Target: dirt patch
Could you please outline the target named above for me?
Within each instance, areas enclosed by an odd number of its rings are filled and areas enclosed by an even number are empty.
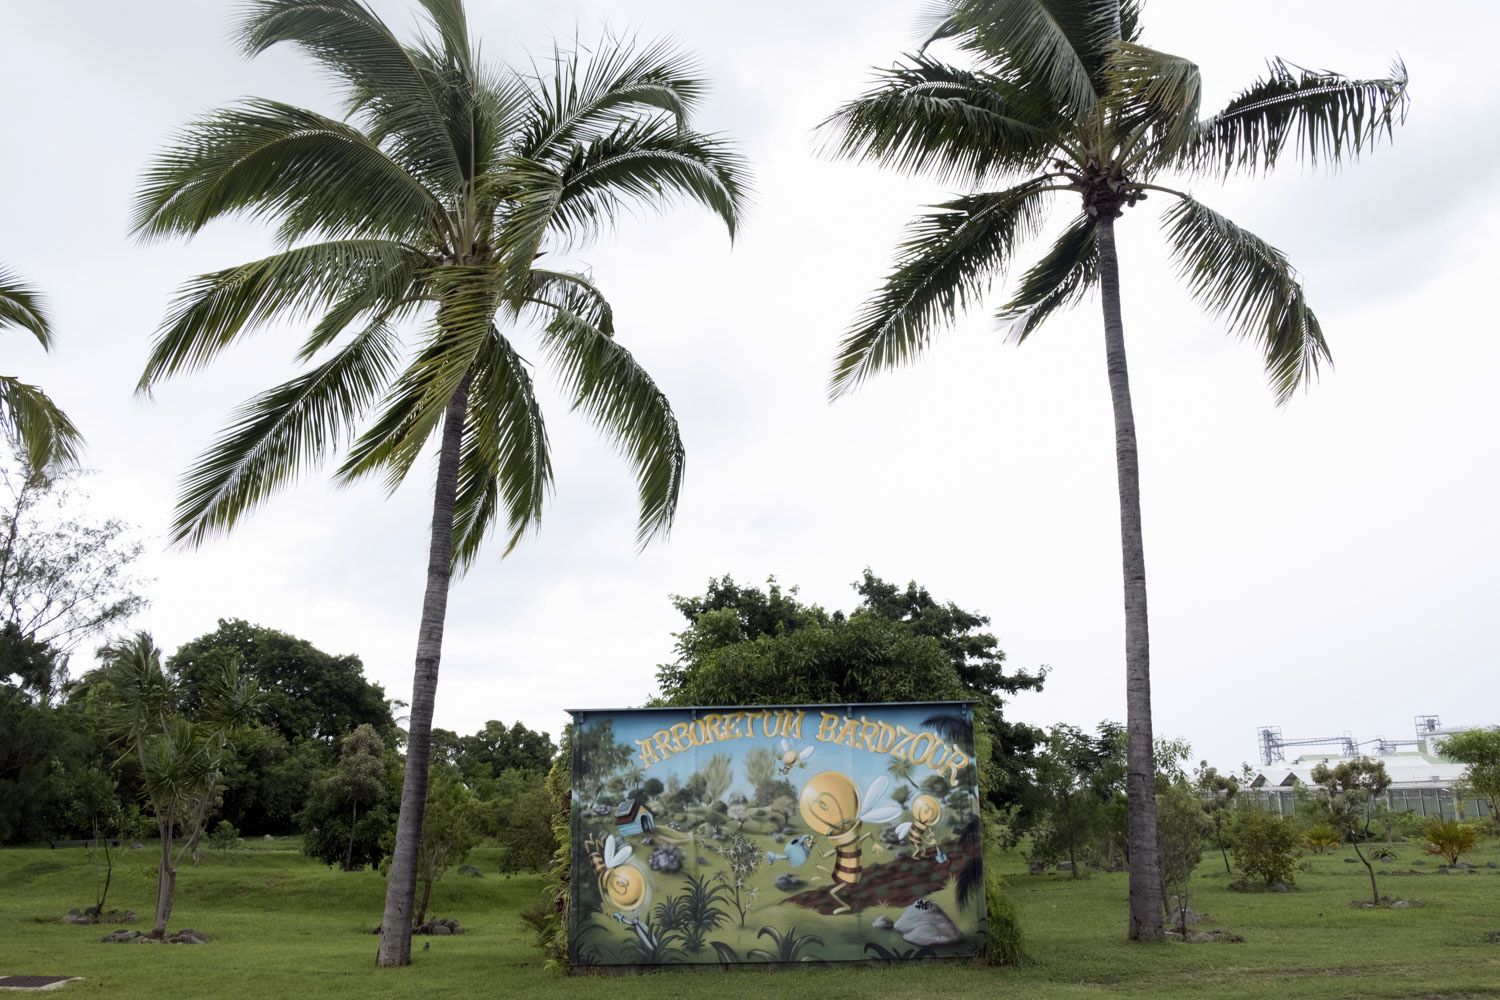
[[[870,907],[894,907],[905,906],[941,890],[975,854],[978,848],[956,845],[947,852],[948,861],[939,865],[931,854],[924,858],[899,857],[889,862],[864,865],[860,882],[843,890],[839,895],[855,913]],[[830,895],[831,883],[786,897],[781,903],[801,906],[829,916],[842,905]]]

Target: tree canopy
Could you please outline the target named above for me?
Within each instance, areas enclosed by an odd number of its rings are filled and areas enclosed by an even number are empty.
[[[334,655],[321,651],[305,639],[238,619],[219,619],[217,629],[183,645],[169,659],[166,666],[181,679],[187,708],[199,701],[204,685],[229,658],[239,657],[246,675],[254,680],[265,693],[264,719],[288,741],[317,740],[331,746],[359,725],[367,724],[386,736],[395,729],[382,687],[365,679],[361,660],[355,655]]]

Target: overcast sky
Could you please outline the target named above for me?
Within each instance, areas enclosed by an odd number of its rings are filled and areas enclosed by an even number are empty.
[[[983,309],[939,339],[927,359],[829,406],[823,392],[836,340],[885,271],[907,218],[946,193],[942,186],[817,157],[814,125],[917,39],[918,0],[763,0],[753,5],[680,0],[469,0],[488,57],[511,62],[603,25],[674,37],[699,55],[714,89],[699,124],[737,137],[754,168],[755,208],[735,245],[702,209],[628,221],[579,257],[614,302],[620,335],[674,400],[690,455],[682,505],[671,539],[637,555],[630,470],[548,389],[557,490],[537,535],[504,561],[498,545],[453,589],[435,724],[469,732],[491,717],[557,732],[567,708],[641,704],[681,625],[668,595],[700,592],[710,575],[800,585],[807,600],[847,609],[863,567],[989,615],[1013,666],[1052,668],[1045,692],[1017,699],[1014,716],[1038,723],[1124,718],[1121,582],[1111,416],[1096,298],[1018,348],[1003,342]],[[1225,766],[1254,758],[1256,727],[1277,724],[1289,735],[1409,736],[1413,714],[1438,713],[1448,722],[1500,722],[1495,630],[1500,594],[1499,338],[1486,295],[1496,282],[1500,136],[1492,126],[1500,85],[1500,4],[1451,0],[1441,18],[1406,0],[1151,0],[1145,42],[1198,60],[1211,109],[1256,77],[1268,55],[1357,75],[1381,75],[1398,51],[1412,72],[1410,117],[1394,143],[1337,176],[1285,167],[1273,180],[1194,184],[1194,194],[1287,251],[1304,275],[1337,367],[1284,409],[1275,407],[1253,348],[1228,336],[1179,288],[1161,249],[1153,199],[1120,225],[1124,311],[1141,453],[1157,728]],[[131,397],[151,336],[175,287],[188,276],[269,253],[270,233],[254,224],[220,224],[189,244],[135,245],[126,236],[130,202],[143,163],[190,116],[249,94],[333,110],[329,84],[291,50],[245,62],[227,41],[234,5],[203,0],[13,0],[0,41],[5,137],[0,146],[0,258],[49,293],[59,345],[52,357],[11,333],[4,370],[44,385],[87,434],[94,513],[131,520],[147,540],[151,606],[139,621],[169,650],[232,616],[295,633],[334,653],[357,653],[391,697],[407,698],[423,582],[431,466],[390,499],[373,483],[342,491],[311,478],[264,507],[233,536],[188,553],[163,546],[179,477],[238,401],[290,375],[299,329],[266,329],[205,373],[163,385],[152,402]],[[396,25],[414,23],[402,0],[381,0]]]

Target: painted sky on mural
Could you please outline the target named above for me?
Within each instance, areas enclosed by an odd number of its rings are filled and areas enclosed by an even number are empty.
[[[863,567],[987,613],[1015,665],[1053,667],[1046,691],[1014,706],[1027,721],[1089,723],[1123,716],[1119,553],[1110,416],[1096,307],[1086,305],[1019,349],[1001,343],[983,309],[938,341],[928,360],[830,407],[822,392],[836,339],[885,269],[904,222],[943,188],[817,157],[814,125],[916,39],[917,1],[470,0],[489,56],[514,61],[547,49],[551,32],[595,38],[601,23],[675,37],[699,54],[714,87],[702,123],[737,134],[755,167],[756,205],[736,245],[701,211],[630,221],[581,257],[614,301],[620,334],[672,396],[690,458],[681,516],[670,543],[635,553],[630,473],[586,425],[563,414],[548,388],[558,490],[539,535],[502,563],[496,551],[454,589],[436,724],[470,732],[492,717],[556,731],[568,706],[642,704],[680,624],[667,595],[699,592],[710,575],[801,584],[804,598],[845,609]],[[1289,167],[1272,180],[1198,186],[1202,198],[1286,250],[1304,273],[1338,364],[1311,393],[1275,409],[1251,347],[1228,338],[1177,288],[1148,211],[1123,224],[1124,304],[1141,441],[1158,733],[1191,739],[1200,753],[1227,765],[1253,756],[1256,725],[1280,724],[1288,735],[1404,736],[1418,711],[1456,722],[1499,722],[1492,619],[1500,601],[1499,434],[1500,347],[1488,298],[1500,210],[1500,132],[1485,127],[1500,94],[1500,65],[1488,51],[1500,30],[1500,4],[1454,0],[1444,18],[1405,0],[1266,0],[1250,3],[1150,0],[1147,41],[1202,63],[1208,107],[1220,105],[1273,55],[1356,74],[1380,74],[1399,50],[1413,73],[1411,118],[1396,142],[1337,178]],[[0,145],[1,258],[51,293],[60,347],[50,359],[12,338],[6,368],[44,385],[87,432],[99,510],[139,523],[150,544],[153,606],[140,622],[169,650],[234,615],[306,636],[333,653],[356,652],[392,696],[408,697],[426,540],[427,487],[414,484],[387,501],[375,483],[340,492],[315,479],[272,502],[233,538],[189,554],[161,547],[179,475],[238,401],[287,376],[298,330],[269,330],[201,377],[164,386],[151,403],[130,396],[149,338],[175,286],[189,275],[266,253],[272,236],[254,224],[219,226],[191,245],[132,246],[125,231],[138,170],[180,122],[248,93],[332,109],[326,82],[289,51],[245,63],[227,43],[231,3],[73,1],[9,5],[0,58],[8,141]],[[378,0],[377,7],[408,24],[402,0]]]

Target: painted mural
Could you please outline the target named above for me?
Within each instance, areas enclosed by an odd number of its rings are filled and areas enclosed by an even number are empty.
[[[961,703],[575,711],[570,956],[575,967],[903,960],[974,955],[983,941],[985,913],[971,707]]]

